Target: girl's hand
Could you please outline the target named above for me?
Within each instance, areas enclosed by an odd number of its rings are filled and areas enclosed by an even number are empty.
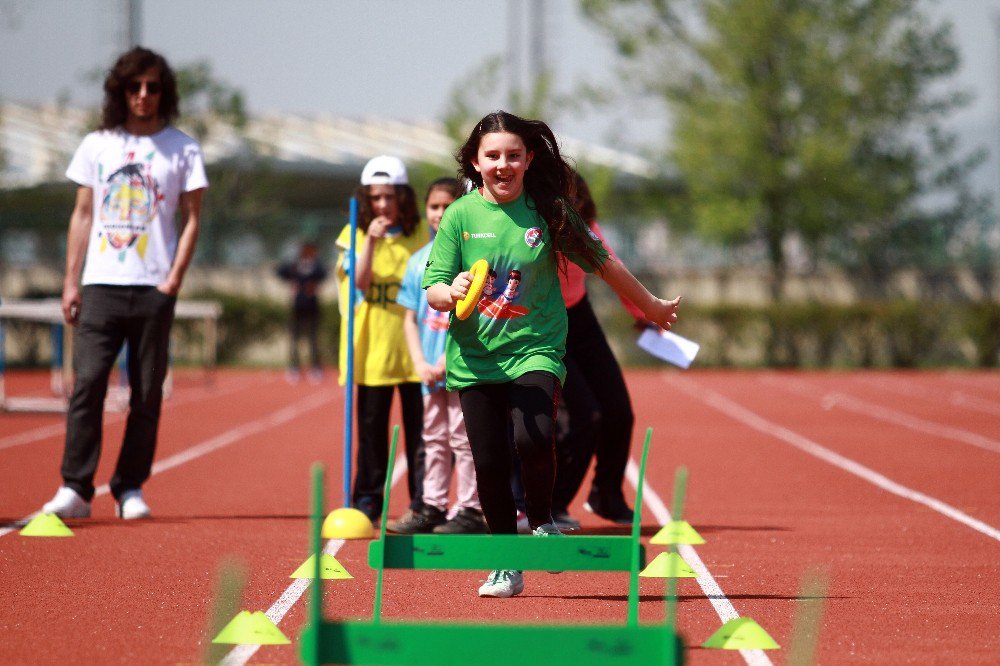
[[[458,274],[453,281],[450,289],[450,293],[453,304],[455,304],[466,296],[473,279],[472,272],[466,271]]]
[[[392,226],[392,220],[385,216],[378,216],[371,221],[368,228],[367,236],[380,239],[385,237],[389,228]]]
[[[437,374],[435,368],[426,362],[417,362],[415,369],[423,385],[431,386],[441,379]]]
[[[680,295],[672,300],[666,300],[655,298],[652,307],[643,312],[650,321],[665,330],[670,330],[671,326],[677,321],[677,312],[681,299]]]

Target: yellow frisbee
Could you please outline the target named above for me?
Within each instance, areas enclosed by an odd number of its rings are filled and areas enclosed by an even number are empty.
[[[479,301],[485,282],[489,272],[489,264],[485,259],[481,259],[473,263],[470,269],[473,278],[466,296],[456,304],[456,316],[463,320],[469,317]]]

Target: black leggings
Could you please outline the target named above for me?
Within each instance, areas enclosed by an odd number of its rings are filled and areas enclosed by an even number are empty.
[[[560,386],[558,378],[549,372],[531,371],[507,383],[477,385],[460,390],[461,403],[475,464],[480,501],[487,522],[493,534],[516,534],[516,510],[510,480],[512,458],[508,437],[511,424],[514,442],[521,463],[522,480],[525,488],[527,517],[532,528],[551,521],[551,504],[555,467],[555,412]]]
[[[575,497],[596,453],[596,462],[591,491],[608,501],[622,495],[622,487],[633,435],[634,419],[629,393],[622,372],[588,300],[585,296],[577,305],[567,309],[568,327],[565,361],[567,373],[563,397],[569,424],[559,435],[557,443],[557,472],[553,495],[553,508],[557,511],[565,511]]]

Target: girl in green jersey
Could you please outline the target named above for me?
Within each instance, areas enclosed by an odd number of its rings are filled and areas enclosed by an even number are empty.
[[[512,433],[522,466],[527,516],[534,535],[559,535],[550,515],[554,472],[554,419],[560,386],[565,376],[566,310],[559,287],[557,251],[588,272],[597,272],[614,290],[637,305],[649,320],[668,330],[676,320],[680,298],[665,300],[652,296],[620,262],[611,257],[573,209],[573,173],[561,155],[554,135],[546,124],[500,111],[487,115],[476,126],[457,155],[461,174],[475,185],[472,191],[447,208],[428,260],[423,283],[431,308],[450,312],[467,294],[472,278],[469,267],[480,258],[489,262],[494,283],[467,320],[452,317],[446,349],[447,389],[459,391],[474,459],[482,508],[492,534],[516,534],[516,511],[509,479],[511,464],[508,433]],[[493,571],[478,593],[482,596],[510,597],[524,591],[521,571]]]

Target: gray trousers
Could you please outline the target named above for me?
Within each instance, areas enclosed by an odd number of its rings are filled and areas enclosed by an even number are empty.
[[[88,285],[82,288],[80,316],[75,332],[73,362],[75,381],[68,407],[65,447],[61,471],[64,483],[89,501],[94,495],[93,481],[101,452],[104,405],[110,372],[124,343],[128,342],[127,371],[130,388],[129,409],[124,436],[115,471],[110,483],[111,492],[117,499],[126,491],[140,488],[150,475],[155,451],[162,396],[162,387],[168,369],[170,332],[177,297],[165,295],[154,287],[136,286]]]

